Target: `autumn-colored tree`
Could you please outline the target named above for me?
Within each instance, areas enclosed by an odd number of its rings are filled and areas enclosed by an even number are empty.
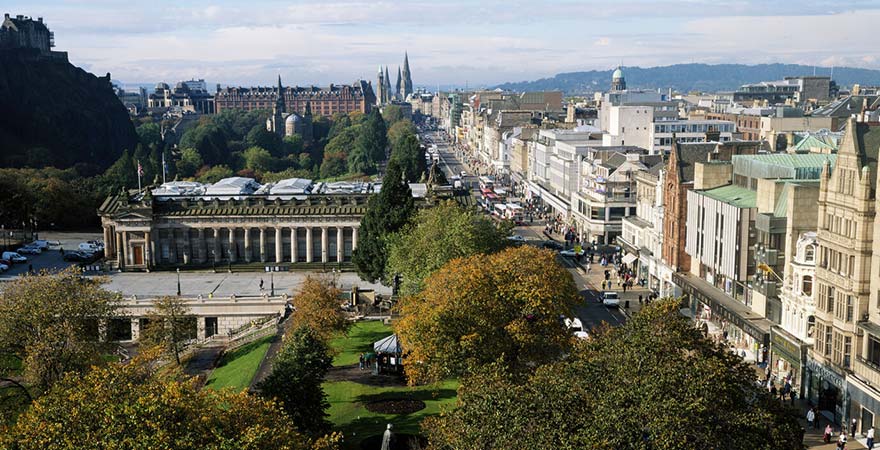
[[[337,334],[347,332],[350,324],[341,308],[342,300],[340,296],[341,292],[333,278],[308,275],[303,282],[299,290],[292,299],[295,310],[292,316],[293,327],[309,327],[324,339],[328,339]]]
[[[403,360],[410,383],[427,382],[467,373],[474,368],[501,359],[506,367],[516,372],[533,368],[537,365],[555,360],[571,346],[571,335],[560,322],[560,316],[570,316],[580,299],[571,274],[558,264],[552,252],[524,245],[489,255],[479,255],[452,260],[428,277],[423,290],[416,295],[404,298],[400,305],[401,318],[394,327],[407,354]]]
[[[450,200],[432,208],[419,210],[409,225],[388,238],[388,260],[385,272],[387,286],[396,274],[401,276],[401,284],[399,290],[399,295],[412,295],[421,290],[425,279],[432,273],[453,259],[480,254],[489,254],[500,250],[506,246],[511,227],[505,223],[499,224],[484,216],[465,209]]]
[[[257,388],[263,397],[277,400],[290,417],[299,431],[313,436],[324,435],[331,427],[326,419],[329,406],[327,396],[322,387],[325,375],[332,365],[332,358],[327,344],[315,330],[304,325],[295,329],[285,337],[281,349],[272,363],[272,370],[266,378],[258,384]]]
[[[180,355],[189,341],[197,337],[197,324],[196,317],[192,315],[184,299],[172,296],[165,296],[154,301],[153,306],[145,317],[146,326],[140,330],[139,343],[144,346],[159,346],[169,355],[174,356],[176,363],[180,365]]]
[[[502,364],[490,364],[478,374],[464,379],[460,388],[458,408],[440,417],[427,419],[422,425],[431,442],[431,448],[481,449],[485,448],[546,449],[620,448],[635,449],[802,449],[802,430],[793,411],[754,384],[754,371],[737,356],[705,338],[678,311],[678,300],[663,300],[644,309],[622,327],[602,329],[589,341],[578,344],[564,359],[539,367],[524,379],[508,372]]]
[[[337,448],[339,436],[333,435],[313,440],[295,431],[290,418],[276,403],[247,393],[224,390],[199,389],[191,377],[159,375],[154,354],[149,351],[128,363],[114,363],[95,369],[83,376],[69,374],[19,418],[17,424],[0,438],[0,447],[21,450],[105,448],[124,449],[146,448],[157,449],[292,449],[331,450]]]
[[[116,295],[105,290],[100,285],[106,280],[83,278],[79,269],[71,268],[52,274],[43,271],[39,274],[19,277],[5,284],[0,296],[0,380],[15,384],[24,390],[26,385],[31,397],[50,387],[68,372],[84,373],[90,366],[101,363],[103,354],[111,353],[117,346],[99,339],[99,323],[105,323],[117,314],[118,305]]]

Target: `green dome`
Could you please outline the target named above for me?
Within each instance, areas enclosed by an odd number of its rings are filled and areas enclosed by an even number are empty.
[[[613,72],[612,77],[612,79],[620,79],[624,78],[623,73],[619,65]]]

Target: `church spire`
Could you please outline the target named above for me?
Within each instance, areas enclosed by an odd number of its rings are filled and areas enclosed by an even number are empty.
[[[402,89],[401,70],[399,65],[398,67],[398,71],[396,84],[395,89],[395,96],[400,97],[400,100],[405,100],[404,94]]]
[[[392,100],[390,78],[388,70],[388,68],[386,65],[385,70],[385,90],[384,88],[385,96],[385,102],[387,103],[391,101]]]
[[[405,100],[407,96],[413,93],[413,88],[411,74],[408,59],[408,54],[409,53],[405,52],[405,56],[403,69],[402,76],[402,95]]]
[[[278,80],[278,88],[275,107],[277,113],[281,113],[285,112],[285,104],[283,92],[283,88],[280,75],[279,73]]]

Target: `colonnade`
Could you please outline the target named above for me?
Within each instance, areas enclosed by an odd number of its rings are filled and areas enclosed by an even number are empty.
[[[358,226],[321,226],[271,227],[260,226],[248,227],[153,227],[148,231],[120,231],[108,226],[103,227],[108,258],[115,256],[122,265],[140,266],[162,264],[185,265],[225,262],[232,263],[247,263],[344,262],[357,245]],[[350,243],[350,247],[346,248],[346,243]]]

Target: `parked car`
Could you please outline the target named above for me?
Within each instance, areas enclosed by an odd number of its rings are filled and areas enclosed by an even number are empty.
[[[27,262],[27,258],[16,252],[12,252],[6,251],[8,252],[3,252],[1,259],[7,260],[13,263],[22,263]]]
[[[84,242],[79,244],[78,249],[78,250],[83,251],[87,251],[92,253],[96,252],[102,248],[97,245],[97,244],[89,242]]]
[[[13,264],[12,261],[11,261],[7,259],[0,259],[0,263],[9,267],[12,267]]]
[[[467,176],[467,175],[466,171],[460,171],[460,174],[459,174],[461,178],[463,178]]]
[[[8,270],[10,266],[6,264],[0,263],[0,272],[4,272]]]
[[[63,257],[63,261],[74,262],[90,262],[94,258],[92,254],[86,252],[76,251],[66,252]]]
[[[619,296],[617,292],[605,291],[602,296],[603,304],[606,306],[615,306],[613,307],[619,306],[620,300]]]
[[[513,241],[523,243],[521,242],[525,242],[525,238],[523,236],[519,235],[514,235],[507,237],[507,239]]]
[[[570,249],[568,250],[563,250],[558,253],[562,256],[571,257],[581,256],[584,255],[585,251],[583,249],[578,252],[577,253],[574,249]]]
[[[41,254],[42,250],[38,247],[32,246],[26,246],[21,248],[17,249],[17,253],[22,254],[31,254],[35,255],[37,254]]]
[[[554,250],[562,250],[564,249],[563,245],[555,241],[546,241],[541,244],[542,248]]]
[[[588,333],[584,331],[582,323],[579,318],[566,318],[565,323],[566,327],[570,330],[575,337],[582,339],[586,339],[589,337]]]
[[[27,246],[32,247],[36,247],[41,249],[42,250],[46,250],[49,248],[50,244],[47,240],[36,240]]]

